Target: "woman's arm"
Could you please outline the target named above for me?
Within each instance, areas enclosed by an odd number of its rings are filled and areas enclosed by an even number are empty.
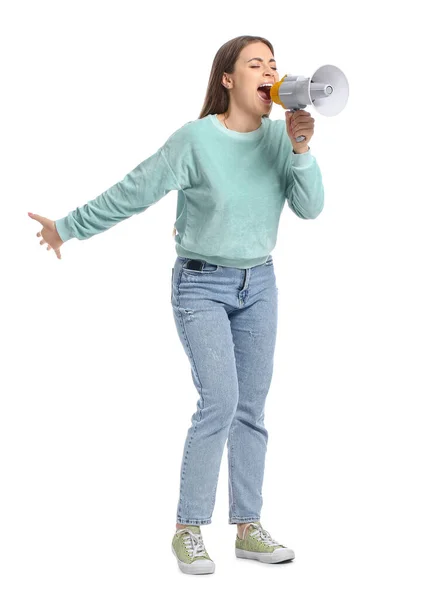
[[[60,238],[65,242],[72,238],[84,240],[105,231],[135,214],[143,212],[150,206],[158,201],[172,190],[180,189],[174,174],[165,157],[162,147],[154,154],[139,164],[120,181],[92,200],[70,212],[66,216],[54,222]]]
[[[314,219],[320,214],[324,206],[324,190],[321,172],[316,160],[310,150],[299,154],[290,151],[284,176],[286,184],[285,191],[285,197],[291,210],[299,217],[305,219]]]

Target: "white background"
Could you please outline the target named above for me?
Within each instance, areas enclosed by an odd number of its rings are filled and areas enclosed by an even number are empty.
[[[391,9],[387,3],[293,2],[175,3],[85,2],[10,2],[1,9],[2,90],[1,99],[2,258],[0,466],[0,596],[4,599],[133,599],[158,596],[215,598],[221,592],[292,599],[423,598],[423,515],[423,237],[422,65],[417,58],[423,35],[411,1]],[[154,152],[182,125],[199,117],[215,52],[228,40],[240,35],[262,35],[273,43],[280,74],[311,75],[321,64],[335,64],[346,73],[351,91],[345,111],[331,119],[315,113],[315,133],[309,145],[324,175],[325,208],[316,220],[303,221],[285,206],[273,255],[279,291],[279,324],[274,374],[265,417],[269,437],[261,524],[281,543],[295,549],[295,562],[273,566],[234,557],[235,525],[228,525],[227,461],[224,452],[212,524],[202,528],[207,549],[216,563],[216,573],[204,579],[182,575],[171,552],[183,445],[198,398],[187,357],[177,335],[170,302],[177,192],[172,192],[146,211],[84,242],[75,239],[63,245],[61,262],[35,235],[42,227],[26,215],[30,211],[57,220],[102,193]],[[283,119],[284,111],[275,104],[270,118]]]

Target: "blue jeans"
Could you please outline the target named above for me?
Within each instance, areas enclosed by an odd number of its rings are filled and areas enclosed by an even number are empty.
[[[177,256],[172,272],[172,288],[171,301],[178,334],[191,366],[192,379],[199,394],[196,411],[192,416],[184,447],[180,476],[180,489],[176,522],[182,524],[207,524],[211,522],[224,446],[227,440],[228,462],[229,523],[241,523],[259,520],[263,501],[262,490],[268,434],[264,424],[264,407],[272,376],[278,312],[278,294],[272,256],[263,264],[249,268],[227,267]]]

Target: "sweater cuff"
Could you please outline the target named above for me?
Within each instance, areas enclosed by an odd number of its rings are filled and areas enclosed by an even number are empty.
[[[313,156],[312,156],[310,148],[309,147],[308,151],[303,153],[297,154],[292,151],[291,155],[292,157],[292,162],[293,166],[298,167],[305,167],[310,165],[313,161]]]
[[[72,232],[68,224],[68,216],[67,216],[55,221],[55,226],[58,234],[64,243],[65,242],[74,237],[75,237],[72,233]]]

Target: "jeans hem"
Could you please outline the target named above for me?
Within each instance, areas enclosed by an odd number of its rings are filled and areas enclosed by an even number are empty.
[[[228,523],[231,524],[244,523],[251,522],[255,522],[260,521],[260,517],[254,516],[250,517],[230,517]]]
[[[181,524],[191,524],[198,525],[209,524],[212,522],[211,519],[187,519],[177,518],[176,523]]]

